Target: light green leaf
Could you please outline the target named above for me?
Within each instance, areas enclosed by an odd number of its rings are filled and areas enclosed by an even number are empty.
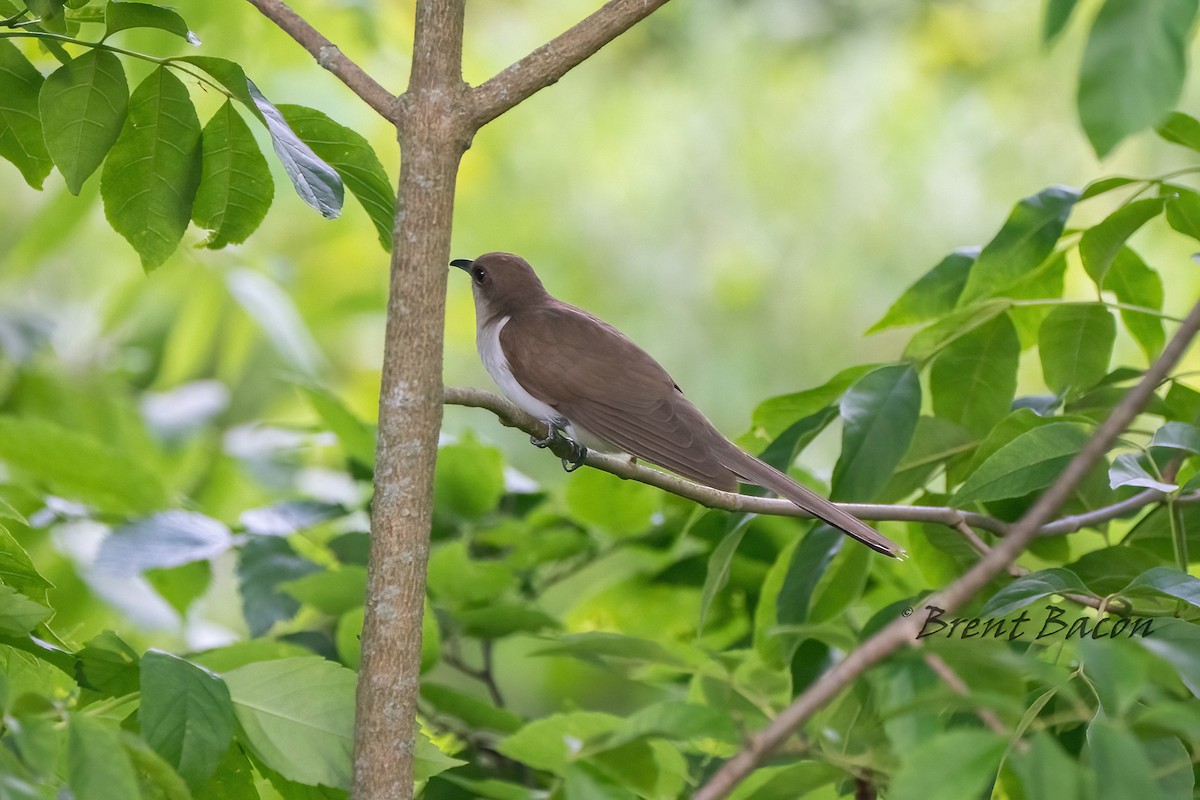
[[[562,636],[547,646],[534,651],[533,655],[543,656],[560,655],[571,656],[595,663],[602,659],[609,658],[663,665],[684,669],[695,667],[692,662],[655,641],[614,633],[594,631]]]
[[[130,100],[128,86],[120,60],[113,53],[98,49],[91,49],[62,66],[47,78],[40,92],[39,103],[47,148],[72,194],[78,195],[83,183],[101,164],[119,138]]]
[[[1166,200],[1163,196],[1139,200],[1123,205],[1099,223],[1084,231],[1079,242],[1079,253],[1085,269],[1098,288],[1106,288],[1106,277],[1114,259],[1124,246],[1129,237],[1147,222],[1162,213]]]
[[[192,211],[192,218],[197,225],[211,232],[203,246],[213,249],[243,242],[259,226],[271,203],[274,189],[269,169],[249,128],[236,111],[230,101],[226,101],[205,126],[202,133],[202,172]]]
[[[338,615],[362,605],[364,601],[367,576],[366,568],[354,565],[345,565],[337,569],[318,572],[279,584],[278,589],[325,614]]]
[[[296,135],[278,109],[249,81],[248,86],[249,93],[268,129],[276,155],[301,199],[328,219],[336,218],[340,214],[344,199],[344,190],[342,181],[335,170],[315,154],[313,150]]]
[[[1106,0],[1094,21],[1085,52],[1080,75],[1077,102],[1082,126],[1098,156],[1105,157],[1124,137],[1160,122],[1179,97],[1186,71],[1186,52],[1192,22],[1197,10],[1197,0],[1146,0],[1139,2],[1124,0]]]
[[[1105,282],[1105,288],[1112,290],[1121,303],[1161,310],[1164,298],[1163,282],[1158,272],[1150,267],[1131,249],[1123,247],[1114,260]],[[1165,338],[1162,318],[1148,313],[1121,309],[1121,317],[1127,328],[1142,348],[1149,360],[1156,358],[1164,346]]]
[[[1099,714],[1088,726],[1086,743],[1081,756],[1094,775],[1097,800],[1129,800],[1136,797],[1142,800],[1166,800],[1154,780],[1154,769],[1139,741],[1132,733],[1109,722]]]
[[[644,533],[650,528],[654,516],[661,506],[662,495],[659,490],[636,481],[627,481],[600,470],[585,469],[575,473],[567,484],[566,491],[567,506],[572,518],[583,524],[597,527],[614,536],[625,537]]]
[[[645,706],[631,715],[604,741],[603,746],[607,749],[615,748],[637,739],[652,737],[684,742],[699,739],[710,739],[731,744],[738,744],[741,740],[740,733],[729,715],[711,707],[678,701],[665,701]]]
[[[34,597],[44,597],[45,590],[54,587],[52,583],[43,577],[35,568],[27,552],[3,525],[0,525],[0,581],[22,593]]]
[[[194,45],[200,44],[199,39],[191,32],[183,18],[176,12],[168,8],[140,2],[120,2],[112,0],[104,6],[105,29],[104,40],[120,31],[133,28],[154,28],[166,31],[182,38]]]
[[[1155,431],[1150,443],[1150,447],[1164,447],[1181,450],[1200,456],[1200,426],[1190,424],[1182,422],[1167,422]]]
[[[27,183],[40,190],[53,165],[45,143],[37,98],[45,79],[10,41],[0,39],[0,157],[11,161],[21,172]]]
[[[506,709],[496,707],[489,702],[449,686],[423,681],[420,689],[422,698],[433,705],[440,712],[455,717],[468,725],[473,730],[484,729],[508,734],[516,732],[523,724],[521,717]]]
[[[1065,226],[1066,221],[1079,195],[1078,191],[1069,187],[1053,186],[1020,201],[1015,207],[999,232],[982,250],[970,273],[958,302],[959,307],[966,307],[982,299],[997,296],[1024,276],[1038,267],[1050,256]]]
[[[1168,185],[1163,187],[1164,194],[1168,196],[1166,203],[1166,218],[1169,225],[1177,231],[1194,239],[1200,240],[1200,193],[1191,190],[1177,185]]]
[[[1079,393],[1097,384],[1107,373],[1116,335],[1116,323],[1110,311],[1101,304],[1073,304],[1055,307],[1048,315],[1039,329],[1039,350],[1044,378],[1048,387],[1059,395],[1069,392]]]
[[[458,442],[439,448],[434,478],[435,512],[473,519],[481,517],[496,508],[504,494],[503,459],[499,449],[481,444],[469,436]],[[588,475],[597,471],[585,469],[581,474]],[[622,509],[613,509],[618,515]]]
[[[260,120],[265,124],[265,120],[249,90],[249,81],[240,65],[230,60],[209,56],[183,56],[170,59],[170,62],[182,62],[198,67],[209,75],[226,92],[233,98],[238,100]]]
[[[548,629],[557,629],[561,624],[557,619],[535,608],[511,603],[499,603],[484,607],[460,611],[455,614],[466,635],[483,639],[498,639],[520,632],[534,633]]]
[[[234,716],[229,690],[221,679],[212,673],[185,660],[159,650],[150,650],[141,658],[139,719],[142,735],[148,744],[173,767],[191,787],[199,787],[214,773],[229,746],[234,730]]]
[[[103,168],[101,189],[106,215],[111,225],[138,251],[144,270],[150,271],[161,265],[175,250],[187,227],[200,175],[200,124],[186,87],[169,69],[159,66],[133,92],[125,125]]]
[[[1005,737],[988,731],[959,729],[944,732],[917,744],[908,751],[892,782],[888,796],[889,800],[958,800],[978,796],[991,784],[1007,746]]]
[[[1170,664],[1176,671],[1180,680],[1195,697],[1200,698],[1200,625],[1174,619],[1157,619],[1153,621],[1152,634],[1135,638],[1136,642],[1144,648]]]
[[[1166,141],[1182,145],[1200,153],[1200,121],[1189,115],[1178,111],[1171,111],[1156,128],[1157,133]]]
[[[1115,458],[1109,470],[1109,487],[1114,489],[1124,486],[1131,486],[1156,489],[1161,492],[1168,493],[1175,491],[1179,486],[1162,482],[1156,478],[1140,463],[1139,456],[1134,453],[1123,453]]]
[[[80,713],[74,713],[68,716],[67,778],[75,800],[111,800],[141,797],[135,772],[128,756],[121,744],[116,726]]]
[[[871,333],[891,327],[926,321],[953,311],[967,281],[970,270],[979,254],[979,248],[962,248],[951,253],[908,288],[879,321],[866,332]]]
[[[302,106],[280,104],[278,108],[296,135],[312,148],[313,152],[336,170],[348,188],[360,202],[376,229],[379,241],[385,251],[390,251],[392,246],[392,233],[395,217],[395,190],[392,182],[367,139],[352,129],[338,123],[319,111]]]
[[[1028,747],[1012,749],[1007,760],[1019,777],[1026,798],[1052,800],[1078,800],[1082,775],[1077,762],[1066,754],[1053,736],[1044,731],[1039,731],[1027,741]]]
[[[916,370],[910,366],[898,364],[879,368],[858,380],[841,399],[840,410],[843,421],[842,451],[833,471],[831,495],[838,499],[863,502],[871,500],[886,484],[908,448],[917,423],[921,404],[921,390]]]
[[[256,662],[223,674],[234,705],[234,712],[244,741],[256,757],[288,779],[301,783],[346,789],[350,787],[356,676],[352,671],[318,657]]]
[[[300,388],[324,423],[338,438],[346,455],[364,466],[371,467],[374,463],[376,440],[376,433],[374,427],[358,417],[335,395],[318,386],[301,386]]]
[[[0,458],[15,472],[26,475],[59,495],[84,502],[103,510],[124,513],[148,512],[165,505],[167,493],[158,476],[137,462],[88,436],[39,419],[0,416]]]
[[[1007,315],[1002,315],[956,341],[940,353],[933,362],[930,375],[930,388],[934,413],[939,418],[954,422],[979,437],[986,435],[999,420],[1009,412],[1015,395],[1020,346],[1015,328]]]
[[[1145,183],[1144,179],[1122,176],[1111,176],[1113,177],[1101,178],[1090,182],[1084,189],[1080,197],[1081,201],[1106,193],[1115,189],[1122,188],[1134,183]]]
[[[802,391],[770,398],[758,405],[753,414],[753,426],[769,439],[777,438],[798,421],[818,413],[839,399],[846,390],[856,381],[876,367],[875,365],[862,365],[843,370],[821,386]]]
[[[1076,0],[1047,0],[1044,7],[1042,23],[1042,41],[1046,44],[1052,43],[1062,32],[1069,21],[1076,4]]]
[[[697,629],[698,633],[702,633],[713,601],[717,595],[727,584],[733,559],[749,525],[754,517],[746,513],[730,519],[733,523],[709,556],[705,579],[701,595],[701,605]]]
[[[562,776],[570,763],[574,761],[584,743],[617,730],[624,722],[621,717],[595,712],[574,712],[548,716],[530,723],[498,744],[496,749],[503,755],[538,769]]]
[[[967,478],[951,500],[956,507],[971,502],[984,502],[1012,497],[1020,497],[1050,485],[1058,476],[1069,461],[1082,449],[1088,438],[1088,432],[1076,423],[1054,422],[1037,427],[1018,435],[987,458]]]
[[[957,309],[914,334],[905,349],[904,354],[906,358],[916,361],[922,361],[934,355],[943,348],[1009,310],[1012,306],[1011,300],[1004,298],[996,298]]]
[[[36,626],[49,619],[54,613],[52,609],[25,596],[10,586],[0,584],[0,635],[21,637],[31,632]]]
[[[1038,600],[1054,595],[1073,593],[1084,595],[1092,594],[1075,573],[1065,568],[1051,568],[1026,575],[1013,581],[990,598],[979,612],[980,617],[1001,617]]]
[[[227,525],[197,512],[171,510],[116,528],[102,543],[96,561],[96,568],[110,574],[131,576],[152,568],[170,568],[196,561],[212,559],[226,552],[232,544],[232,535]]]
[[[1171,567],[1155,567],[1140,575],[1124,588],[1119,594],[1128,595],[1160,594],[1178,599],[1196,607],[1200,607],[1200,580],[1188,574]]]
[[[415,736],[415,750],[413,768],[413,777],[416,782],[425,781],[450,769],[470,763],[447,755],[432,742],[423,730],[417,730]]]

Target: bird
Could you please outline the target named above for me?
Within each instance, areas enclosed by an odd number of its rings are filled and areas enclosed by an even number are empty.
[[[490,252],[473,259],[454,259],[449,265],[462,269],[471,277],[476,316],[476,344],[483,366],[505,395],[519,407],[547,425],[548,436],[530,438],[538,446],[547,447],[560,433],[572,443],[573,459],[563,459],[568,472],[582,464],[588,449],[629,454],[712,488],[736,493],[739,482],[758,485],[775,493],[881,554],[902,558],[904,550],[860,520],[739,447],[726,438],[682,392],[677,384],[656,360],[616,328],[589,313],[551,296],[526,259],[510,253]]]

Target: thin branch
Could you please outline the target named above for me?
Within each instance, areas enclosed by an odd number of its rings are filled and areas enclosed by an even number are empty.
[[[333,74],[365,102],[386,119],[394,124],[398,122],[397,96],[386,89],[354,62],[342,53],[340,49],[288,6],[280,0],[247,0],[257,9],[310,53],[318,64]]]
[[[472,90],[475,127],[481,127],[539,91],[555,83],[568,72],[664,4],[668,0],[611,0],[598,10],[565,32]]]
[[[1200,329],[1200,302],[1197,302],[1184,322],[1140,381],[1123,399],[1051,486],[1010,530],[994,549],[956,581],[921,604],[932,604],[950,611],[969,599],[1017,558],[1144,407],[1159,384],[1176,364]],[[915,639],[921,624],[916,615],[898,618],[869,638],[840,662],[824,673],[765,728],[752,736],[746,747],[722,766],[693,796],[694,800],[715,800],[725,797],[799,727],[868,669]]]
[[[811,518],[811,514],[785,499],[752,496],[728,492],[701,485],[684,478],[632,462],[629,458],[589,451],[584,462],[587,466],[607,472],[623,479],[634,480],[694,501],[708,508],[776,516]],[[838,506],[863,520],[876,521],[923,522],[956,527],[963,524],[1005,536],[1012,525],[991,516],[944,506],[922,506],[842,503]],[[501,424],[541,437],[547,433],[544,424],[506,400],[491,392],[474,388],[446,387],[444,398],[447,404],[486,409],[496,415]],[[1165,495],[1155,490],[1146,490],[1122,501],[1081,514],[1062,518],[1041,527],[1037,535],[1059,535],[1098,525],[1162,500]],[[549,448],[560,458],[572,455],[561,439]],[[1200,492],[1177,498],[1176,503],[1199,502]]]

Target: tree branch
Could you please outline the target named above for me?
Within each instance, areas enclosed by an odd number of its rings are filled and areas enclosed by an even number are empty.
[[[767,515],[812,518],[811,514],[785,499],[744,495],[711,488],[672,474],[634,463],[629,458],[588,451],[584,464],[627,480],[634,480],[694,501],[708,508]],[[924,506],[842,503],[837,505],[860,519],[871,521],[921,522],[946,525],[961,530],[960,525],[966,525],[1004,536],[1010,530],[1011,524],[990,516],[945,506]],[[446,387],[444,397],[447,404],[486,409],[496,415],[502,424],[541,437],[547,433],[544,424],[506,400],[493,393],[475,388]],[[1160,492],[1148,489],[1119,502],[1081,514],[1062,518],[1039,528],[1037,535],[1060,535],[1103,523],[1162,500],[1165,496]],[[563,441],[559,440],[549,449],[560,458],[572,455]],[[1176,503],[1200,502],[1200,493],[1178,497]]]
[[[921,604],[932,604],[949,611],[964,603],[1017,558],[1142,409],[1161,381],[1165,379],[1200,329],[1200,303],[1198,301],[1173,337],[1139,382],[1126,396],[1068,465],[1056,481],[1009,531],[1006,537],[988,554],[956,581]],[[717,800],[726,796],[801,725],[868,669],[904,645],[913,642],[920,629],[919,615],[898,618],[868,639],[841,661],[823,674],[765,728],[752,736],[746,747],[722,766],[693,796],[694,800]]]
[[[664,4],[668,0],[611,0],[598,10],[565,32],[472,90],[475,128],[481,127],[542,89],[551,85],[607,44]]]
[[[397,97],[377,82],[353,61],[343,54],[341,50],[281,0],[247,0],[257,9],[310,53],[318,64],[333,74],[358,96],[387,120],[395,124],[398,120]]]

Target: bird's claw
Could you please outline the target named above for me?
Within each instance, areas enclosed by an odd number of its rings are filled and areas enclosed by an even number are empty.
[[[530,443],[535,446],[543,449],[549,447],[557,436],[557,429],[551,428],[549,434],[545,437],[539,437],[535,435],[530,435]]]
[[[587,447],[577,443],[571,440],[572,450],[572,457],[561,459],[564,470],[568,473],[573,472],[584,464],[588,451]]]

